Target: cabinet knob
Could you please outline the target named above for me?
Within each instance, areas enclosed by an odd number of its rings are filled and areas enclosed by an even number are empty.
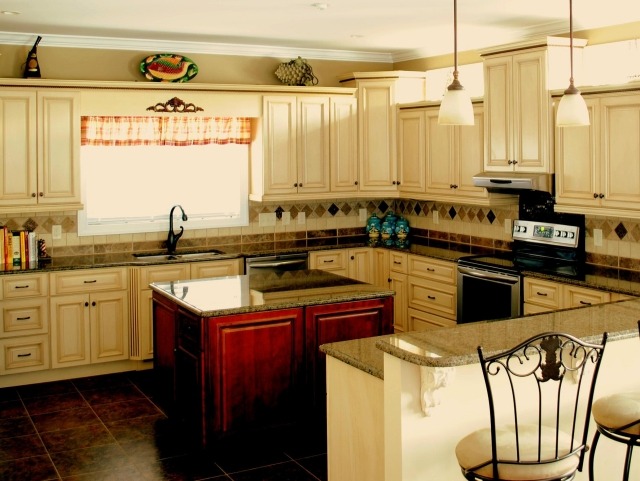
[[[84,307],[86,307],[90,306],[89,305],[88,301],[87,303],[86,301],[84,305],[86,306]]]
[[[356,259],[354,258],[356,257],[352,255],[350,258],[352,260]]]
[[[357,186],[358,185],[358,181],[355,181],[354,184],[355,185]]]
[[[596,199],[598,198],[598,194],[597,193],[593,193],[593,198]]]
[[[96,302],[94,301],[90,304],[95,307],[96,306]]]
[[[303,185],[304,184],[300,183],[299,182],[298,187],[302,187]]]
[[[43,192],[39,192],[39,196],[42,197],[44,197],[44,193]]]
[[[294,185],[294,187],[298,187],[298,183],[294,183],[293,187]]]
[[[603,193],[600,193],[598,197],[601,199],[605,197]]]
[[[36,193],[32,193],[31,196],[32,197],[36,197]]]

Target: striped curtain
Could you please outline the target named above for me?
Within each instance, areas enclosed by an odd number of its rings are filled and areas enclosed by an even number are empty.
[[[81,144],[96,146],[130,146],[153,145],[183,146],[233,143],[238,144],[249,144],[251,140],[251,118],[245,117],[190,117],[182,116],[178,117],[96,116],[83,116],[81,120]]]

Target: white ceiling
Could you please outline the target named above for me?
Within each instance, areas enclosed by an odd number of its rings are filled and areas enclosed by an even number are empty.
[[[328,0],[324,3],[306,0],[0,0],[0,11],[20,11],[20,15],[0,15],[0,41],[29,44],[38,35],[44,36],[40,45],[91,46],[99,44],[104,48],[174,47],[173,51],[204,51],[242,54],[251,50],[274,56],[289,49],[309,58],[387,58],[393,61],[451,53],[453,49],[453,0]],[[569,0],[458,0],[458,51],[470,50],[543,36],[568,33]],[[574,31],[640,21],[640,2],[636,0],[574,0]]]

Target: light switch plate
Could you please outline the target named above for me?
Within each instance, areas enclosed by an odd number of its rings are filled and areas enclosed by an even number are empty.
[[[259,216],[259,226],[262,227],[266,227],[275,226],[276,224],[276,214],[274,213],[260,213]]]
[[[282,212],[281,221],[282,221],[282,225],[289,225],[291,219],[290,212]]]
[[[432,214],[433,222],[435,224],[439,224],[439,212],[435,210],[434,210]]]
[[[512,234],[512,220],[510,219],[505,219],[504,224],[504,230],[505,234]]]
[[[61,225],[53,225],[52,228],[52,237],[54,240],[58,240],[61,239],[62,235],[62,230]]]
[[[367,220],[367,210],[363,208],[364,209],[359,209],[359,221],[364,222],[368,221]]]
[[[595,229],[593,230],[594,242],[594,246],[602,246],[603,241],[602,234],[602,230],[600,229]]]
[[[300,225],[304,225],[306,222],[306,213],[304,212],[299,212],[297,218],[297,223]]]

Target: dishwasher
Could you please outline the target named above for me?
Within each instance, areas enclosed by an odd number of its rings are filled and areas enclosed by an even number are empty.
[[[300,253],[273,255],[249,257],[245,258],[245,274],[248,275],[259,272],[263,273],[268,272],[272,272],[276,273],[281,272],[297,270],[304,270],[308,269],[308,252]]]

